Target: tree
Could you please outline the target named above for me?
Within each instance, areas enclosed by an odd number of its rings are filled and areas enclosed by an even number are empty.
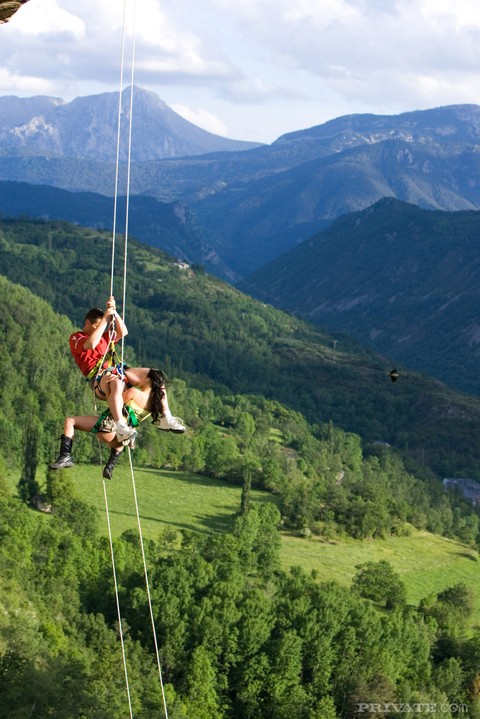
[[[256,431],[256,426],[254,418],[249,412],[243,411],[238,414],[235,425],[235,432],[239,439],[240,445],[242,449],[245,449],[249,444]]]
[[[464,583],[459,583],[449,587],[448,587],[437,595],[438,601],[450,606],[449,607],[450,611],[453,611],[464,620],[467,620],[471,615],[475,606],[475,599],[473,590]]]
[[[427,598],[420,605],[421,610],[428,616],[434,617],[442,633],[451,637],[457,637],[463,634],[466,628],[466,624],[474,609],[474,594],[472,589],[462,582],[458,584],[448,587],[434,597]]]
[[[352,583],[352,591],[360,596],[371,600],[377,603],[382,604],[387,608],[391,609],[404,606],[406,602],[406,589],[398,574],[396,573],[388,562],[384,560],[376,562],[368,562],[361,565],[356,565],[357,572],[354,577]]]
[[[30,419],[25,428],[24,435],[24,457],[22,474],[18,484],[19,495],[26,503],[31,503],[33,499],[39,492],[39,485],[36,479],[36,475],[42,438],[42,427],[37,417],[39,410],[36,401],[33,396],[33,392],[29,392],[25,399],[25,403]]]
[[[279,552],[280,548],[280,537],[278,531],[278,527],[280,523],[280,514],[273,503],[267,503],[252,507],[247,514],[241,515],[236,519],[234,531],[238,539],[238,552],[244,564],[245,570],[251,572],[258,572],[264,580],[268,579],[280,566]]]
[[[242,466],[242,474],[243,478],[241,498],[240,509],[240,515],[247,515],[250,509],[251,495],[252,476],[254,469],[252,466],[251,462],[245,461]]]
[[[435,685],[448,696],[451,701],[465,701],[465,696],[463,688],[464,676],[463,668],[460,660],[455,657],[449,657],[442,662],[435,668],[434,677]]]
[[[270,676],[267,690],[268,694],[267,702],[268,716],[272,719],[301,719],[306,716],[310,703],[306,692],[302,685],[301,677],[302,669],[302,639],[292,630],[287,630],[272,642],[269,653],[270,661]]]
[[[235,466],[239,455],[239,451],[236,442],[232,436],[220,433],[210,426],[203,431],[204,439],[205,465],[204,472],[209,476],[217,478],[222,477],[227,477]]]
[[[216,682],[216,678],[208,652],[204,646],[199,646],[193,652],[187,676],[187,687],[186,696],[184,700],[187,712],[187,716],[195,717],[195,719],[223,719],[224,714],[220,705],[219,700],[215,686]]]

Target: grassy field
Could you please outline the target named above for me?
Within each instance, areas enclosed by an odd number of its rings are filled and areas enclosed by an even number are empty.
[[[348,586],[355,572],[355,565],[369,561],[387,560],[401,576],[407,588],[409,602],[416,605],[422,598],[461,581],[472,587],[478,596],[474,623],[480,625],[480,561],[476,552],[461,543],[424,532],[414,532],[411,536],[369,541],[346,539],[336,542],[325,542],[315,538],[305,539],[282,533],[281,561],[284,568],[299,564],[308,571],[316,570],[320,581],[335,580]],[[191,529],[202,532],[227,531],[232,525],[232,515],[239,509],[241,491],[238,487],[188,473],[135,469],[135,477],[143,534],[153,539],[162,528]],[[125,462],[116,472],[115,479],[107,484],[108,499],[113,531],[118,534],[128,528],[136,528],[130,470]],[[75,473],[75,484],[83,499],[93,503],[105,515],[102,484],[98,468],[75,468],[70,471]],[[262,492],[253,492],[253,502],[273,501],[272,495]]]
[[[400,575],[406,586],[409,603],[417,605],[420,599],[454,584],[463,582],[472,587],[478,596],[475,623],[480,625],[480,564],[478,553],[461,543],[424,532],[415,532],[409,537],[393,537],[385,540],[363,541],[344,539],[340,542],[323,542],[317,539],[304,540],[289,536],[282,536],[282,559],[285,566],[299,565],[308,570],[316,570],[321,581],[333,579],[348,586],[355,572],[355,566],[365,562],[387,560]]]
[[[233,526],[233,514],[240,509],[241,488],[187,472],[173,472],[134,468],[134,475],[143,535],[154,540],[164,528],[187,529],[203,532],[228,531]],[[137,528],[130,468],[127,461],[122,460],[122,464],[115,471],[114,480],[106,482],[109,511],[113,535],[118,535],[127,529]],[[97,467],[74,467],[70,471],[81,499],[96,506],[104,519],[105,507],[101,470]],[[252,496],[254,502],[272,501],[272,497],[266,493],[253,491]]]
[[[385,540],[363,541],[348,539],[326,542],[316,538],[304,539],[283,532],[282,536],[281,559],[284,569],[298,564],[308,571],[316,570],[320,581],[334,580],[348,586],[355,572],[355,565],[369,561],[387,560],[401,576],[407,588],[408,601],[416,606],[421,598],[463,581],[475,591],[477,602],[473,625],[480,626],[480,561],[477,552],[458,542],[424,532],[414,532],[408,537],[396,537]],[[164,528],[188,529],[200,532],[224,532],[232,528],[233,514],[239,510],[241,491],[240,487],[184,472],[171,472],[136,468],[134,472],[143,536],[154,539]],[[137,529],[130,469],[126,457],[115,471],[115,480],[106,483],[112,533],[117,536],[127,529]],[[103,484],[100,467],[74,466],[69,473],[82,500],[94,505],[101,515],[100,526],[106,528]],[[275,501],[272,496],[264,492],[253,491],[252,502],[264,502]]]

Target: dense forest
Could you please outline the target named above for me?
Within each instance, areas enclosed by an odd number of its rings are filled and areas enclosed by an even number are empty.
[[[480,446],[477,441],[480,418],[480,399],[457,393],[438,382],[399,366],[400,381],[390,383],[391,361],[362,349],[347,337],[331,335],[274,308],[255,301],[226,284],[204,273],[201,267],[182,267],[161,251],[129,241],[125,315],[129,330],[128,346],[140,365],[151,364],[163,367],[170,376],[180,378],[201,391],[210,388],[219,393],[254,395],[274,400],[302,414],[312,424],[333,422],[336,426],[359,435],[364,442],[387,442],[443,476],[480,476]],[[90,306],[104,303],[110,287],[111,239],[105,234],[58,222],[51,223],[26,220],[4,220],[0,222],[0,273],[46,300],[58,314],[66,315],[78,327]],[[121,278],[123,258],[120,250],[116,252],[115,275]],[[123,287],[114,288],[120,297]]]
[[[132,243],[126,319],[130,329],[127,361],[160,365],[167,370],[172,407],[190,427],[183,441],[144,425],[134,456],[138,466],[179,469],[240,485],[243,494],[232,532],[222,535],[167,531],[145,545],[170,719],[350,719],[368,702],[445,706],[442,716],[455,716],[459,705],[472,717],[480,716],[480,634],[469,624],[474,602],[471,588],[457,583],[414,606],[407,604],[404,585],[386,561],[358,566],[350,589],[295,568],[282,572],[279,560],[279,528],[305,537],[370,539],[407,534],[415,527],[458,539],[476,551],[479,544],[479,511],[459,494],[444,491],[436,469],[474,472],[478,448],[471,438],[476,430],[478,404],[427,379],[401,370],[398,383],[390,383],[386,363],[356,347],[346,338],[334,349],[329,336],[270,307],[263,306],[204,274],[201,268],[183,268],[162,253]],[[119,719],[127,714],[109,551],[94,509],[80,501],[67,471],[48,473],[43,487],[39,469],[54,458],[65,415],[92,412],[92,395],[69,356],[67,340],[91,304],[103,304],[108,291],[108,237],[63,223],[1,222],[0,243],[0,373],[3,399],[0,417],[0,705],[8,718]],[[134,717],[164,716],[152,644],[138,537],[128,532],[114,542]],[[96,463],[98,448],[90,436],[78,434],[73,445],[76,463]],[[252,507],[248,497],[252,487],[269,491],[276,500]],[[51,516],[33,511],[29,505],[40,491],[54,508]],[[434,428],[422,426],[420,412],[431,418]],[[18,476],[15,496],[5,479]]]
[[[273,504],[263,504],[238,517],[232,534],[205,536],[165,531],[156,542],[146,542],[153,610],[156,621],[168,713],[171,719],[326,719],[360,717],[371,702],[383,707],[382,716],[395,716],[398,704],[441,712],[443,717],[456,717],[459,710],[474,718],[480,716],[479,689],[480,634],[466,631],[472,607],[472,592],[459,583],[415,606],[407,606],[401,581],[386,561],[359,566],[350,590],[333,582],[322,582],[297,567],[287,573],[279,569],[277,526],[281,517]],[[1,489],[0,600],[0,700],[3,716],[15,719],[27,717],[66,719],[121,719],[128,714],[107,541],[98,537],[97,518],[89,506],[81,503],[64,481],[61,492],[51,487],[57,498],[54,515],[45,522]],[[133,716],[148,719],[164,716],[150,628],[138,537],[128,532],[114,543]]]

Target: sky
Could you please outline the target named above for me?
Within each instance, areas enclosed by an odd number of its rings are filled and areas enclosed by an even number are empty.
[[[235,139],[271,143],[281,135],[320,124],[343,115],[363,113],[392,114],[453,104],[480,103],[480,0],[29,0],[8,23],[0,26],[0,96],[13,95],[24,97],[47,95],[70,101],[76,97],[116,91],[133,83],[154,92],[182,117],[210,132]]]

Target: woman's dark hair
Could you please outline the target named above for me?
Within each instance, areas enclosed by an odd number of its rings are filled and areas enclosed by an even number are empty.
[[[152,422],[155,422],[162,413],[162,402],[164,395],[164,389],[166,378],[163,372],[157,369],[151,368],[147,375],[151,382],[152,387],[149,404],[149,408],[152,418]]]

